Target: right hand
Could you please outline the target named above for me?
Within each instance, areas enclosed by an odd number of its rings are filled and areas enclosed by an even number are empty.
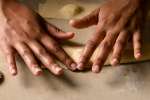
[[[7,61],[7,65],[12,75],[16,75],[17,73],[17,68],[15,60],[15,55],[18,54],[20,55],[28,67],[34,75],[40,75],[42,71],[40,67],[39,66],[38,61],[47,68],[55,75],[59,75],[63,73],[63,68],[62,68],[54,61],[54,57],[58,59],[60,61],[67,66],[67,68],[73,71],[77,68],[75,63],[66,53],[59,45],[59,41],[61,40],[65,40],[70,39],[74,36],[74,33],[70,32],[65,33],[51,24],[47,23],[41,16],[27,7],[14,0],[4,0],[3,2],[2,0],[2,5],[0,15],[0,25],[1,23],[0,32],[0,44],[1,50],[4,55],[5,56]]]
[[[86,28],[93,25],[97,25],[95,31],[88,41],[87,42],[79,59],[77,68],[80,70],[84,69],[86,64],[89,60],[97,48],[99,52],[97,54],[94,60],[93,59],[92,71],[96,73],[100,72],[107,58],[111,51],[113,51],[111,62],[112,65],[118,65],[120,62],[123,51],[124,50],[129,38],[132,37],[133,43],[134,55],[137,60],[141,58],[142,54],[141,47],[142,49],[141,38],[141,23],[144,23],[141,18],[143,17],[140,10],[141,10],[141,4],[142,0],[108,0],[99,7],[88,15],[80,19],[72,20],[70,22],[71,25],[76,28]]]

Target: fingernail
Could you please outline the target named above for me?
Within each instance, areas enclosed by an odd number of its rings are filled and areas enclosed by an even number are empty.
[[[37,76],[42,74],[42,70],[39,68],[34,68],[34,74]]]
[[[77,65],[74,63],[71,64],[71,69],[74,70],[76,70]]]
[[[63,74],[63,69],[58,67],[56,67],[55,70],[56,70],[56,74],[59,75]]]
[[[84,63],[83,65],[83,63],[79,63],[77,66],[77,67],[79,70],[83,70]]]
[[[116,59],[113,59],[111,64],[113,65],[111,66],[115,66],[119,64],[119,63],[118,59],[114,58]]]
[[[75,35],[74,34],[73,32],[67,32],[67,34],[71,35]]]
[[[14,68],[10,67],[10,72],[12,75],[16,75],[16,70]]]
[[[140,59],[142,55],[140,54],[142,53],[137,53],[135,56],[136,59]]]
[[[94,65],[92,68],[92,71],[95,73],[99,73],[100,71],[99,66],[98,65]]]
[[[72,24],[70,25],[74,24],[75,21],[73,19],[69,21],[69,24]]]

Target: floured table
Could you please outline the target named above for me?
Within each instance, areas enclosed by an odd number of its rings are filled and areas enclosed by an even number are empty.
[[[8,71],[4,64],[2,57],[0,59],[0,70],[4,73],[5,79],[4,83],[0,85],[0,100],[48,100],[52,99],[57,100],[111,100],[149,100],[150,96],[149,94],[150,90],[150,61],[138,63],[125,65],[121,65],[118,67],[105,67],[100,74],[94,74],[90,72],[76,73],[71,72],[67,70],[65,71],[65,75],[64,75],[60,77],[56,77],[50,74],[49,72],[45,71],[44,75],[39,77],[34,77],[27,68],[21,61],[18,61],[19,68],[19,72],[18,76],[14,77],[11,76]],[[94,30],[94,26],[88,29],[80,30],[76,30],[68,26],[67,23],[69,21],[58,18],[59,19],[48,19],[50,22],[67,31],[71,30],[77,32],[77,36],[71,41],[77,41],[81,43],[84,43],[85,39],[85,33],[88,38]],[[40,0],[43,2],[48,2],[61,1],[63,0]],[[144,34],[148,35],[149,30],[148,25],[149,22],[147,20],[147,30],[146,28]],[[144,41],[145,39],[145,43],[149,43],[149,38],[150,36],[145,36]],[[145,52],[146,56],[149,55],[149,52]],[[149,51],[149,46],[146,45],[147,50]],[[71,2],[71,0],[65,0],[63,1]],[[47,8],[42,7],[43,11]],[[75,0],[73,1],[77,2],[80,0]],[[91,1],[87,0],[87,2],[91,3]],[[72,51],[67,51],[71,53],[74,51],[70,50]],[[98,0],[96,0],[96,4],[97,4]],[[33,4],[37,4],[35,3],[33,2]],[[129,55],[132,56],[133,54]],[[92,4],[94,4],[93,1]]]

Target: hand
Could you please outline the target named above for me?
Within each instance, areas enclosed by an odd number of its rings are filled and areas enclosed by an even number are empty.
[[[128,40],[131,36],[133,37],[133,41],[134,55],[137,60],[141,57],[141,31],[140,26],[141,22],[141,17],[140,4],[140,0],[108,0],[97,9],[95,10],[90,14],[89,15],[77,20],[71,20],[70,23],[73,27],[78,28],[83,28],[88,27],[92,25],[96,25],[96,30],[94,34],[92,36],[87,42],[79,60],[77,68],[80,70],[83,70],[86,63],[91,57],[96,48],[98,48],[99,52],[96,58],[93,62],[92,71],[96,73],[100,72],[101,69],[110,52],[111,52],[113,48],[113,51],[111,63],[112,65],[116,65],[119,64],[123,50],[125,47]]]
[[[16,75],[17,73],[17,69],[15,59],[15,55],[18,54],[20,55],[28,67],[34,75],[40,75],[42,72],[41,67],[40,69],[38,61],[47,68],[55,75],[59,75],[63,73],[63,68],[62,68],[54,61],[54,57],[56,58],[64,64],[71,70],[75,70],[76,63],[75,65],[75,63],[66,53],[59,45],[59,41],[61,40],[65,40],[70,39],[74,36],[74,33],[70,32],[66,33],[52,25],[48,23],[40,16],[38,14],[27,7],[14,0],[8,0],[8,2],[3,1],[5,2],[1,5],[3,6],[1,10],[0,17],[0,25],[1,23],[0,32],[0,44],[2,53],[5,55],[7,61],[8,67],[12,75]]]

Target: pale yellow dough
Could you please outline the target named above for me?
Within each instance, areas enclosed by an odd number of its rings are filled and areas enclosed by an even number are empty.
[[[39,10],[38,10],[40,14],[41,15],[45,17],[46,18],[64,19],[73,18],[79,18],[86,15],[93,10],[99,6],[101,4],[99,4],[102,0],[99,1],[99,3],[95,2],[91,3],[90,0],[86,1],[88,0],[46,0],[45,2],[40,4],[39,6]],[[81,11],[82,9],[82,13],[80,13]],[[75,15],[77,16],[74,16]]]
[[[81,13],[83,10],[84,9],[80,6],[73,4],[68,4],[64,6],[60,9],[60,11],[61,15],[65,18],[68,19],[72,18],[77,15]]]
[[[63,47],[68,54],[76,61],[77,61],[81,54],[83,49],[83,47],[73,47],[65,46]],[[131,46],[130,48],[126,49],[122,57],[121,62],[122,63],[131,63],[136,62],[135,57],[134,59],[133,50]],[[150,54],[149,50],[150,52],[150,48],[149,44],[146,44],[146,42],[143,46],[142,52],[143,50],[143,57],[139,60],[142,61],[150,60]],[[91,58],[91,60],[89,61],[93,62],[99,52],[97,49]],[[105,65],[110,65],[111,57],[111,53],[105,63]]]

